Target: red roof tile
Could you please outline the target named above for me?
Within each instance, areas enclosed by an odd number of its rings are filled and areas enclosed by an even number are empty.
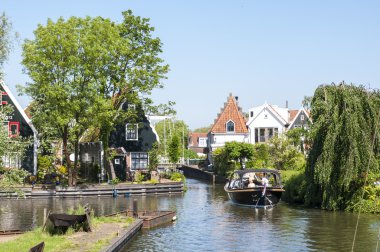
[[[215,121],[215,122],[210,131],[213,133],[226,133],[226,123],[231,120],[235,123],[235,133],[248,133],[248,132],[245,119],[241,110],[238,106],[236,99],[231,94],[228,98],[227,102]]]

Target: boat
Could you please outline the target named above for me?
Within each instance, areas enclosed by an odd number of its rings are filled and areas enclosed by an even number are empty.
[[[224,187],[230,199],[233,203],[260,208],[272,207],[279,202],[282,194],[285,191],[281,183],[281,175],[277,170],[271,169],[245,169],[235,171],[231,176],[229,180]]]

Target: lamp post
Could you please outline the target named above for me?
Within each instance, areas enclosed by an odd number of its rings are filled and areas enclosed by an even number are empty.
[[[304,148],[304,144],[305,138],[302,134],[301,136],[301,150],[304,155],[305,153]]]

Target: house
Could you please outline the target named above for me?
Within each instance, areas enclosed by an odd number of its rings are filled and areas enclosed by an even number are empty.
[[[268,142],[274,135],[280,134],[286,131],[289,125],[289,120],[288,122],[289,115],[288,108],[282,108],[276,105],[271,105],[265,102],[263,105],[255,107],[249,109],[249,119],[247,124],[249,131],[249,142],[253,144],[258,143],[264,142]]]
[[[207,138],[207,133],[197,133],[191,132],[189,133],[188,144],[188,149],[192,150],[192,151],[196,152],[199,157],[202,157],[206,155],[208,151],[207,146],[208,136]]]
[[[209,151],[208,156],[209,162],[212,163],[212,153],[218,148],[223,147],[225,143],[233,141],[242,142],[247,142],[249,136],[247,127],[246,126],[246,121],[241,109],[238,104],[238,97],[235,97],[230,94],[226,102],[215,120],[213,125],[210,130],[208,134],[208,147]]]
[[[12,112],[3,116],[1,119],[10,139],[16,137],[28,138],[32,138],[33,142],[33,145],[29,146],[26,150],[23,157],[21,152],[19,155],[6,156],[2,157],[4,167],[15,168],[22,168],[34,174],[37,174],[37,149],[38,145],[37,132],[31,121],[13,95],[10,90],[4,82],[0,81],[0,107],[8,105],[12,108]]]
[[[308,129],[310,126],[312,122],[310,115],[310,112],[307,110],[302,106],[301,107],[299,110],[289,110],[289,125],[288,130],[296,128],[301,128]]]

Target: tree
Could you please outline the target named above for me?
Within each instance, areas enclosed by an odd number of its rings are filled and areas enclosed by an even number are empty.
[[[294,146],[291,143],[285,136],[275,136],[270,140],[270,144],[269,151],[274,167],[279,170],[302,170],[305,165],[305,158],[303,154]]]
[[[11,40],[12,42],[11,30],[12,32],[12,25],[5,13],[3,12],[0,16],[0,79],[1,77],[2,69],[3,65],[6,61],[8,58],[9,53],[12,47]]]
[[[185,149],[187,149],[188,143],[188,127],[184,121],[180,120],[165,119],[156,124],[155,129],[158,135],[160,140],[160,144],[158,148],[158,150],[159,154],[163,156],[167,155],[169,147],[171,141],[173,136],[176,135],[179,137],[180,146]]]
[[[313,97],[314,96],[304,96],[304,98],[302,102],[302,105],[305,109],[310,110],[311,104]]]
[[[348,85],[343,82],[338,85],[333,84],[319,86],[316,90],[311,104],[313,121],[313,126],[310,133],[310,137],[312,144],[308,160],[306,175],[308,185],[306,199],[307,205],[318,205],[325,209],[334,210],[345,209],[352,204],[359,202],[368,177],[377,178],[380,171],[379,166],[380,143],[379,118],[380,96],[379,91],[369,91],[361,86]]]
[[[210,130],[212,126],[212,125],[208,126],[207,126],[199,128],[193,130],[194,133],[208,133]]]
[[[92,18],[88,17],[84,18],[71,17],[67,20],[60,18],[55,22],[49,19],[46,26],[39,25],[35,33],[35,39],[26,41],[23,46],[23,63],[32,81],[22,91],[29,95],[33,98],[35,105],[32,111],[33,121],[39,130],[51,127],[57,130],[58,136],[62,139],[66,162],[69,174],[69,185],[74,184],[77,170],[78,143],[84,132],[91,127],[99,129],[99,137],[103,142],[105,157],[105,164],[108,165],[108,143],[110,134],[115,125],[126,120],[132,123],[137,121],[137,114],[130,110],[126,112],[120,109],[122,104],[126,102],[144,107],[152,107],[152,100],[148,97],[153,88],[163,88],[161,81],[168,71],[168,65],[164,65],[158,54],[162,52],[160,39],[152,37],[153,28],[149,24],[149,19],[137,17],[129,10],[122,13],[124,20],[119,24],[100,17]],[[75,153],[75,159],[73,170],[69,158],[69,147],[70,142]]]
[[[173,136],[170,142],[168,151],[169,155],[169,159],[171,163],[176,163],[179,161],[180,155],[180,139],[177,134]]]
[[[233,141],[234,142],[229,142],[225,144],[225,149],[228,154],[230,159],[234,160],[239,162],[240,164],[241,169],[243,169],[243,165],[245,160],[249,160],[252,159],[254,151],[253,150],[253,145],[248,143],[244,143]]]

